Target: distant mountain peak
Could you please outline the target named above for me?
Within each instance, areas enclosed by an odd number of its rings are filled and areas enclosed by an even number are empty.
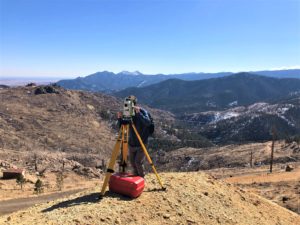
[[[117,74],[131,75],[136,75],[134,76],[139,75],[143,75],[141,72],[137,71],[129,72],[131,71],[122,71],[119,73]]]

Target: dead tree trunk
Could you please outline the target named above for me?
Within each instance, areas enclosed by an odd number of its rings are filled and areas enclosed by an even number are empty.
[[[37,155],[38,154],[34,153],[34,164],[35,172],[39,171],[38,170],[37,161]]]
[[[251,150],[250,157],[250,166],[252,169],[253,165],[253,150]]]
[[[272,143],[271,150],[270,165],[270,173],[272,173],[273,167],[273,162],[274,152],[274,148],[276,136],[276,129],[274,126],[272,129]]]

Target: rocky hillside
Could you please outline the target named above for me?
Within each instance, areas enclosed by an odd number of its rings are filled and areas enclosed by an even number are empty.
[[[199,172],[197,173],[163,173],[161,176],[167,188],[166,192],[157,190],[158,185],[153,174],[146,176],[147,182],[145,192],[138,198],[133,200],[114,194],[108,193],[100,202],[98,199],[100,187],[62,199],[35,206],[29,209],[0,217],[0,224],[79,224],[203,224],[212,225],[219,224],[268,225],[272,224],[285,225],[294,225],[300,223],[300,216],[252,193],[246,192],[229,184],[218,181],[212,177]]]
[[[91,95],[87,93],[67,91],[63,89],[57,88],[53,89],[52,93],[46,91],[44,93],[37,87],[20,87],[0,90],[1,105],[0,106],[0,146],[7,149],[32,151],[35,150],[45,150],[67,152],[81,152],[102,154],[106,155],[113,143],[112,138],[114,134],[109,125],[108,121],[104,119],[110,106],[116,108],[118,107],[118,101],[114,98],[101,95]]]
[[[248,106],[234,107],[230,109],[222,111],[211,111],[199,113],[187,114],[181,117],[182,120],[194,127],[194,130],[198,130],[199,134],[200,134],[217,143],[245,142],[270,140],[272,137],[271,131],[274,126],[276,130],[276,138],[284,138],[295,135],[300,133],[300,97],[295,96],[275,104],[271,104],[262,102],[253,104]]]
[[[0,148],[8,150],[32,152],[44,152],[48,151],[55,152],[70,153],[70,160],[78,160],[82,157],[88,160],[93,158],[104,159],[108,159],[114,144],[117,130],[116,123],[116,113],[122,109],[122,101],[110,96],[99,94],[77,91],[71,91],[56,87],[49,86],[29,87],[20,87],[16,88],[0,89]],[[162,138],[166,137],[161,127],[160,122],[166,120],[171,123],[173,117],[170,113],[158,110],[146,108],[151,112],[156,123],[156,134]]]

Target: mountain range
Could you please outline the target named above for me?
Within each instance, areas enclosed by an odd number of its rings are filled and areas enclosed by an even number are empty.
[[[85,77],[79,77],[75,79],[61,80],[57,82],[58,85],[68,89],[81,90],[110,93],[111,92],[122,90],[129,87],[142,87],[153,84],[158,83],[165,80],[177,78],[178,79],[188,80],[192,80],[205,79],[215,77],[220,77],[232,74],[230,73],[215,73],[217,74],[202,73],[198,74],[194,73],[179,74],[167,75],[160,74],[154,75],[146,75],[141,73],[137,71],[133,72],[123,71],[117,74],[106,71],[98,72],[94,74],[89,75]]]
[[[275,78],[246,73],[238,73],[215,78],[187,81],[179,79],[170,79],[143,87],[132,87],[112,94],[118,97],[124,97],[132,94],[136,96],[140,104],[149,109],[155,120],[157,137],[154,142],[149,141],[149,148],[169,150],[170,146],[175,147],[189,146],[194,147],[210,146],[211,142],[220,144],[229,143],[269,140],[271,138],[270,129],[275,125],[281,138],[298,134],[300,133],[300,110],[300,79],[290,78]],[[106,95],[107,100],[105,104],[105,109],[100,110],[98,114],[104,118],[110,118],[123,106],[121,101]],[[64,101],[60,98],[73,94],[75,100],[77,95],[84,96],[85,102],[87,97],[94,99],[103,94],[80,92],[69,92],[59,88],[59,95],[48,95],[52,98],[57,97],[56,101]],[[7,95],[7,100],[13,105],[10,94],[15,95],[19,89],[2,89],[3,97]],[[93,101],[94,107],[102,104],[103,100]],[[141,76],[138,72],[123,77],[130,77]],[[33,95],[29,100],[40,99]],[[72,101],[73,98],[64,100],[65,102]],[[81,112],[80,104],[75,103]],[[93,104],[84,102],[84,106]],[[166,110],[170,112],[155,110],[155,109]],[[12,135],[7,136],[8,140]]]
[[[295,94],[300,93],[300,79],[290,78],[282,78],[282,79],[250,74],[251,73],[239,73],[233,75],[217,78],[193,81],[187,81],[176,79],[171,79],[145,87],[135,88],[129,88],[113,94],[119,97],[124,97],[130,95],[136,95],[139,101],[150,106],[170,111],[178,115],[186,113],[222,110],[238,106],[244,106],[263,101],[264,102],[272,102]]]
[[[194,73],[172,74],[165,75],[163,74],[157,74],[153,75],[147,74],[143,74],[137,71],[133,72],[124,71],[116,74],[108,71],[103,71],[92,74],[85,77],[79,77],[75,79],[63,80],[58,81],[57,84],[65,88],[70,89],[91,91],[98,92],[104,92],[109,93],[122,90],[126,88],[133,87],[143,87],[170,79],[178,79],[190,81],[193,80],[200,80],[214,78],[218,78],[234,74],[231,72],[209,73]],[[300,78],[300,69],[295,69],[293,70],[287,70],[265,71],[258,71],[250,72],[253,74],[261,75],[270,77],[283,78]]]

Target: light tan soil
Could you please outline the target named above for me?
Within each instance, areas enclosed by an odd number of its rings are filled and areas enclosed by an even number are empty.
[[[0,217],[0,224],[114,224],[214,224],[236,224],[251,225],[264,224],[268,225],[272,224],[293,225],[300,223],[300,216],[255,194],[246,192],[241,189],[217,180],[201,172],[191,172],[187,173],[164,173],[160,174],[168,191],[157,191],[159,187],[154,175],[150,174],[146,176],[146,188],[143,194],[138,198],[133,200],[114,194],[108,194],[100,201],[97,199],[99,195],[100,186],[96,188],[62,199],[43,204],[37,205],[29,209]]]
[[[300,163],[293,163],[294,170],[290,172],[285,172],[284,167],[285,166],[279,165],[274,166],[273,173],[269,173],[269,167],[265,166],[260,168],[236,169],[238,168],[228,169],[222,169],[209,171],[209,173],[217,177],[244,189],[258,194],[278,204],[299,214],[300,216]]]

